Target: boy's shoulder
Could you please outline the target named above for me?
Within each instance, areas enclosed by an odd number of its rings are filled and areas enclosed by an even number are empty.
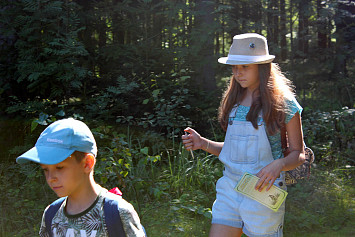
[[[105,189],[102,194],[104,198],[104,202],[114,202],[117,204],[119,213],[121,217],[122,221],[124,221],[124,219],[131,218],[133,214],[133,217],[138,217],[138,216],[132,204],[127,201],[121,196],[110,192]]]
[[[130,208],[132,205],[123,198],[122,197],[121,195],[118,195],[107,190],[108,189],[103,188],[103,190],[101,192],[102,197],[104,198],[104,202],[112,201],[117,203],[119,209]]]
[[[104,198],[104,208],[106,224],[108,224],[113,220],[120,219],[123,226],[122,227],[127,236],[145,236],[143,227],[140,222],[140,219],[132,204],[131,204],[119,195],[110,192],[105,189],[102,193],[102,195]],[[118,211],[115,210],[117,207]],[[119,216],[117,219],[117,215]],[[113,225],[115,223],[111,223]]]
[[[81,216],[76,216],[77,221],[74,223],[80,223],[91,218],[97,218],[101,219],[104,216],[108,233],[125,233],[129,236],[142,236],[142,229],[138,215],[132,205],[120,196],[110,192],[106,189],[102,188],[95,205],[92,209]],[[65,213],[64,208],[66,204],[66,198],[59,198],[46,208],[42,221],[41,231],[42,233],[46,232],[46,225],[50,228],[57,224],[60,225],[67,222],[68,217]],[[109,234],[109,236],[116,236],[113,234]]]

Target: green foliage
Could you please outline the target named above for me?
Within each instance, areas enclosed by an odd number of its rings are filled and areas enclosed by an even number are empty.
[[[354,167],[355,163],[354,162],[355,132],[354,128],[355,116],[355,110],[345,107],[339,111],[325,112],[321,112],[319,111],[313,112],[308,108],[305,109],[306,117],[303,122],[305,137],[305,141],[314,151],[316,155],[316,162],[324,166],[333,168],[351,166],[349,167]]]
[[[306,142],[316,153],[316,161],[311,181],[290,188],[286,226],[287,236],[311,236],[315,232],[335,235],[339,233],[351,236],[346,229],[353,221],[354,202],[349,193],[353,193],[354,163],[354,56],[354,30],[350,3],[343,1],[311,1],[302,6],[302,1],[279,1],[286,4],[285,13],[271,2],[241,1],[93,1],[6,0],[0,2],[0,128],[2,136],[0,148],[4,162],[0,164],[0,193],[7,193],[0,198],[0,236],[36,236],[42,212],[46,205],[55,199],[55,195],[47,188],[43,177],[35,166],[20,166],[12,164],[15,157],[33,146],[44,126],[62,117],[73,117],[86,121],[93,130],[99,146],[99,153],[95,176],[98,182],[109,189],[118,185],[123,191],[124,197],[135,205],[150,236],[206,236],[210,225],[210,209],[214,200],[215,184],[223,169],[216,157],[194,151],[194,157],[181,147],[180,136],[185,126],[193,126],[205,136],[221,141],[224,136],[217,123],[216,112],[220,98],[230,72],[224,65],[216,65],[217,58],[227,54],[233,35],[246,32],[258,32],[268,37],[270,51],[295,84],[303,108],[303,124]],[[286,36],[286,45],[280,45],[283,36]],[[279,30],[284,23],[286,31]],[[284,51],[287,57],[280,57]]]
[[[87,69],[80,67],[79,58],[88,55],[82,43],[78,41],[78,33],[84,29],[79,26],[79,19],[76,13],[78,6],[73,2],[51,1],[41,1],[37,2],[23,0],[22,9],[20,4],[19,14],[13,20],[12,27],[16,30],[18,37],[15,46],[18,52],[16,81],[26,88],[28,92],[27,96],[31,98],[35,95],[37,98],[61,101],[79,92],[78,88],[82,87],[83,80],[87,77],[88,73]]]
[[[1,236],[36,236],[38,233],[43,211],[50,202],[55,199],[54,193],[49,189],[38,165],[31,164],[22,166],[12,164],[2,163],[0,165],[0,173],[1,177],[0,184],[0,193],[7,193],[1,197],[0,207],[1,211],[0,222],[0,232]]]
[[[146,87],[150,94],[143,102],[144,105],[153,108],[153,112],[146,111],[138,124],[145,128],[152,127],[156,127],[165,128],[170,137],[176,135],[182,128],[188,124],[189,118],[184,115],[183,113],[190,110],[189,100],[191,96],[189,94],[190,89],[187,89],[187,80],[191,77],[186,74],[186,70],[181,70],[180,73],[173,73],[170,77],[170,83],[167,82],[164,76],[153,76],[151,80],[155,82],[149,86],[150,88]]]
[[[303,98],[303,104],[313,106],[321,100],[326,104],[325,109],[337,109],[344,106],[353,107],[354,103],[352,96],[354,90],[353,75],[352,36],[353,32],[346,3],[332,1],[322,2],[318,13],[314,2],[307,3],[307,7],[301,8],[298,1],[293,3],[286,1],[286,19],[277,18],[281,10],[270,3],[239,1],[230,2],[210,1],[117,1],[33,1],[23,0],[18,2],[6,1],[1,2],[0,33],[0,89],[0,112],[11,117],[19,116],[33,119],[42,112],[53,115],[62,111],[68,116],[78,113],[86,118],[140,126],[175,136],[181,127],[190,124],[205,128],[200,118],[209,110],[215,112],[221,92],[215,90],[220,81],[230,71],[214,63],[219,56],[226,55],[233,35],[243,32],[260,32],[268,37],[271,52],[278,55],[279,24],[285,24],[287,39],[286,50],[290,58],[279,62],[284,63]],[[302,19],[300,15],[309,17],[310,24],[317,22],[317,27],[304,29],[307,39],[300,39],[294,32]],[[321,47],[321,39],[316,34],[321,27],[328,43]],[[297,43],[301,41],[308,45],[309,52],[298,49]],[[333,43],[336,38],[340,45]],[[205,91],[213,87],[215,91]]]
[[[170,192],[175,193],[179,196],[187,191],[191,191],[197,188],[204,191],[205,193],[209,193],[211,190],[215,189],[215,183],[218,178],[222,176],[222,168],[221,164],[217,162],[216,156],[209,155],[202,153],[202,156],[198,153],[194,152],[194,157],[192,157],[190,152],[187,151],[180,147],[177,155],[175,150],[173,151],[167,151],[168,160],[169,160],[167,168],[162,175],[167,178],[167,182],[171,184],[171,188]]]
[[[122,76],[120,76],[116,79],[116,83],[108,87],[103,91],[99,94],[94,97],[89,99],[85,105],[86,109],[86,114],[97,119],[105,121],[114,120],[118,116],[128,110],[129,106],[134,102],[138,103],[137,98],[134,97],[135,91],[139,86],[136,82],[131,81],[130,83],[127,79]],[[126,102],[130,100],[130,103]]]
[[[86,105],[86,113],[96,119],[107,121],[114,120],[118,123],[136,126],[140,126],[144,128],[152,128],[174,137],[180,131],[182,127],[188,125],[188,119],[182,113],[190,108],[188,101],[191,96],[189,94],[189,89],[186,89],[187,81],[190,77],[186,75],[186,71],[182,69],[180,73],[174,73],[170,75],[150,75],[147,83],[146,80],[138,79],[138,82],[128,80],[121,76],[117,80],[117,84],[106,88],[106,91],[90,99]]]
[[[168,195],[165,193],[166,183],[162,182],[152,182],[157,177],[161,160],[161,156],[159,154],[149,155],[150,152],[148,146],[153,143],[153,140],[147,142],[133,137],[134,132],[127,131],[127,134],[117,132],[117,130],[110,126],[101,126],[93,130],[95,137],[98,137],[99,151],[99,155],[96,167],[95,168],[95,176],[97,181],[104,186],[108,188],[119,186],[125,194],[127,192],[127,197],[139,207],[139,203],[154,199],[159,199],[163,195]]]

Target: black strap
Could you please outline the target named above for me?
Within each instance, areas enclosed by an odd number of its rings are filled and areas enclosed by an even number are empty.
[[[119,214],[118,201],[113,199],[109,199],[107,196],[104,201],[104,206],[105,222],[107,227],[108,233],[110,237],[124,237],[126,236],[121,219]]]
[[[58,199],[51,204],[47,210],[45,214],[45,221],[46,231],[49,235],[51,237],[53,236],[53,234],[51,230],[51,227],[52,221],[55,215],[64,201],[65,199],[65,197]]]

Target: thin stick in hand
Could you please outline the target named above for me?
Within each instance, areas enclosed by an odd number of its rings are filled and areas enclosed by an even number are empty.
[[[192,149],[190,149],[190,152],[193,159],[195,159],[194,156]],[[185,134],[186,135],[188,135],[186,131]]]

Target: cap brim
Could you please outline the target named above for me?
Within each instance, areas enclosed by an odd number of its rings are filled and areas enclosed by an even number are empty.
[[[222,57],[218,59],[218,62],[223,64],[232,65],[237,65],[254,64],[261,64],[270,63],[274,60],[275,56],[273,55],[269,55],[264,58],[265,59],[259,60],[232,60],[227,58],[229,57]]]
[[[75,150],[59,148],[58,147],[40,146],[36,146],[34,147],[17,158],[16,161],[17,163],[22,164],[32,161],[41,164],[52,165],[57,164],[63,161],[69,157]]]

